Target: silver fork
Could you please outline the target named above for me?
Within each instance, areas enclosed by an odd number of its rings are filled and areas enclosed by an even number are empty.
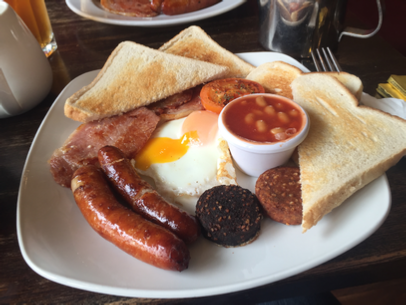
[[[315,49],[315,53],[312,49],[311,55],[317,71],[334,71],[341,72],[342,70],[337,60],[334,55],[328,47],[326,48],[321,48],[321,53],[318,48]]]

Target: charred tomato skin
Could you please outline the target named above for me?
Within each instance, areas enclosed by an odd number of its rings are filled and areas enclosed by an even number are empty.
[[[245,79],[237,78],[229,78],[225,79],[221,79],[213,81],[205,85],[202,89],[200,93],[201,101],[205,109],[219,114],[224,107],[230,102],[235,99],[242,96],[255,93],[264,93],[265,91],[263,87],[257,82]]]

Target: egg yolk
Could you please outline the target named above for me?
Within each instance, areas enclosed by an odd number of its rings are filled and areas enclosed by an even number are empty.
[[[176,161],[186,154],[190,146],[202,146],[213,142],[218,130],[218,115],[209,111],[194,111],[182,122],[181,133],[183,136],[179,139],[174,139],[167,137],[158,137],[150,139],[139,153],[135,157],[136,165],[135,163],[136,168],[145,171],[153,164],[158,163],[167,163]]]
[[[193,142],[200,141],[196,130],[194,131],[187,132],[179,139],[173,139],[166,137],[162,137],[154,138],[150,139],[140,152],[136,155],[135,159],[136,163],[135,166],[139,169],[144,171],[148,169],[152,164],[157,163],[164,163],[173,162],[180,159],[188,151],[190,143]]]
[[[182,125],[182,134],[192,131],[197,131],[198,137],[198,142],[193,141],[191,144],[194,145],[205,145],[211,143],[214,139],[217,133],[218,129],[218,125],[217,123],[218,119],[218,115],[210,111],[194,111],[186,118]]]

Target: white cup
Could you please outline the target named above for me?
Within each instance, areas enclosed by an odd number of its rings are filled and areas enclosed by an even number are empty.
[[[273,97],[284,100],[288,103],[294,104],[301,112],[303,120],[303,126],[294,136],[284,140],[272,143],[266,142],[257,142],[242,138],[236,135],[227,128],[224,123],[224,114],[226,113],[227,107],[230,107],[234,103],[247,98],[249,96],[242,96],[230,102],[221,112],[218,121],[219,131],[221,135],[227,142],[229,146],[231,154],[237,166],[245,173],[250,176],[258,177],[267,170],[285,164],[290,158],[295,149],[307,136],[310,126],[310,122],[307,114],[304,109],[290,99],[280,96],[272,94],[253,94],[251,95],[260,96],[258,95]]]
[[[39,44],[25,24],[7,3],[0,1],[0,118],[4,118],[16,115],[21,114],[31,109],[43,100],[49,92],[52,85],[52,71],[50,65]]]

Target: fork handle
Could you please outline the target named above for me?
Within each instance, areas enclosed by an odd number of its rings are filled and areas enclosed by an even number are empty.
[[[378,24],[376,28],[374,29],[362,29],[351,27],[346,27],[343,32],[340,33],[339,40],[340,41],[343,35],[359,38],[367,38],[371,37],[377,33],[380,29],[382,25],[383,17],[383,12],[380,0],[377,0],[378,13],[379,17]]]

